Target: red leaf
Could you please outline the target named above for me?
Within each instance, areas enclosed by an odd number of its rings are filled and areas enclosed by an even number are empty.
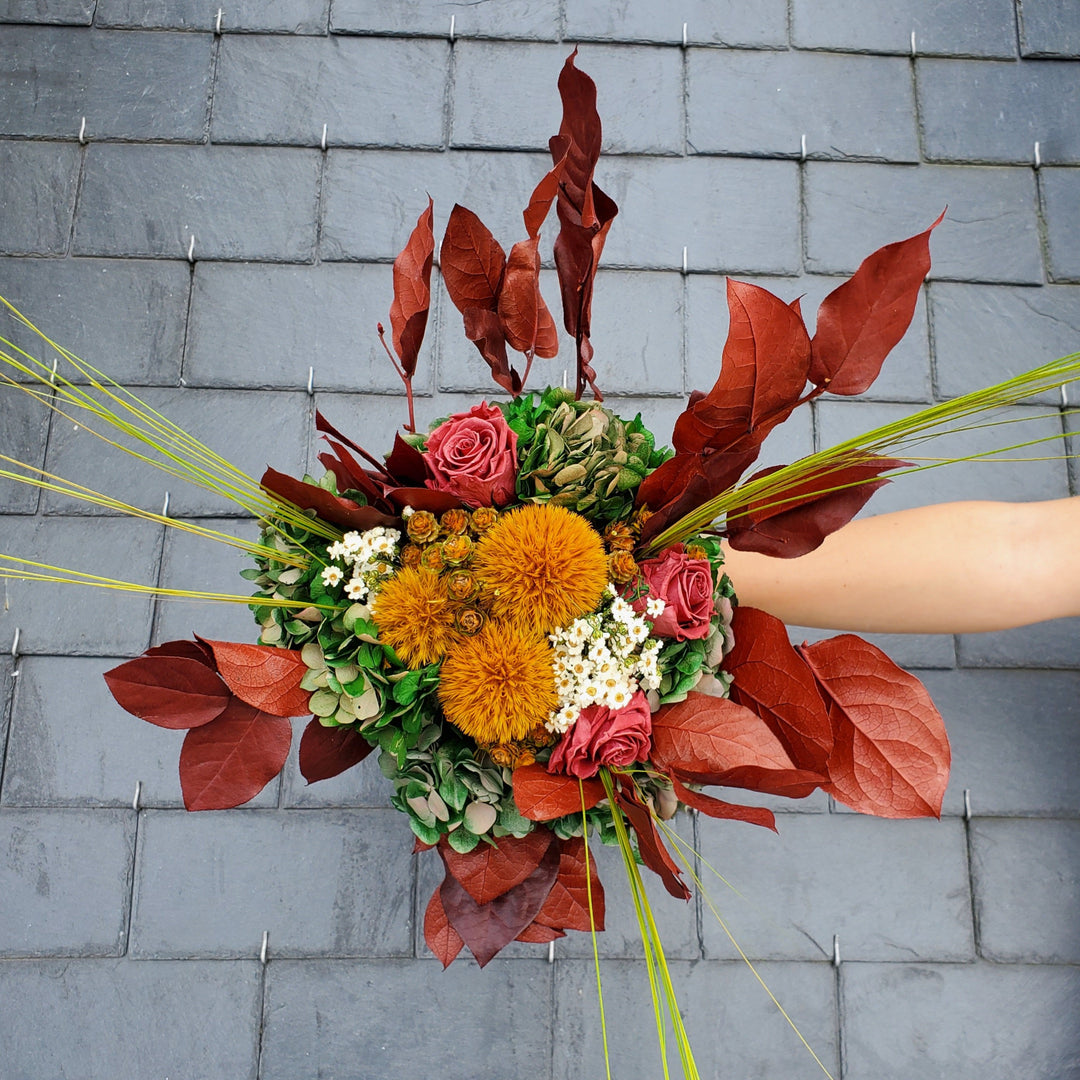
[[[553,319],[539,291],[540,261],[537,238],[515,243],[510,252],[498,301],[498,314],[507,342],[515,349],[527,354],[533,352],[540,357],[553,358],[558,353],[558,333]]]
[[[394,298],[390,311],[393,345],[401,361],[404,372],[409,376],[414,373],[418,355],[425,331],[430,303],[430,280],[434,248],[433,225],[433,202],[429,195],[429,207],[421,214],[406,246],[397,257],[393,266],[393,286]]]
[[[520,839],[511,836],[500,838],[495,845],[480,843],[470,852],[463,854],[456,851],[445,841],[439,843],[440,852],[447,869],[479,904],[488,903],[522,882],[534,871],[546,852],[552,834],[546,829],[536,829]]]
[[[174,729],[194,728],[210,723],[225,711],[232,697],[226,685],[207,664],[205,658],[195,659],[191,655],[160,654],[153,656],[143,656],[122,664],[106,673],[104,677],[110,691],[120,706],[130,713],[159,726]],[[189,646],[188,642],[175,642],[169,646]]]
[[[778,738],[796,767],[824,775],[833,744],[833,733],[825,704],[812,673],[790,643],[786,628],[782,621],[763,611],[740,605],[735,609],[732,625],[734,647],[725,659],[724,667],[734,678],[730,693],[730,699],[756,713]]]
[[[752,501],[744,508],[727,514],[728,543],[737,550],[752,551],[780,558],[796,558],[816,549],[827,536],[849,522],[862,508],[876,491],[891,481],[878,477],[881,472],[906,466],[907,462],[855,451],[847,457],[848,464],[837,463],[822,467],[776,496],[768,496]],[[776,471],[778,466],[755,473],[753,480]]]
[[[677,777],[671,776],[674,793],[683,804],[715,818],[738,820],[762,826],[776,831],[774,814],[769,809],[729,803],[687,788]]]
[[[388,490],[387,496],[400,510],[407,506],[415,510],[424,510],[439,515],[450,509],[457,509],[463,506],[461,499],[451,493],[429,488],[403,487]]]
[[[291,741],[291,725],[287,719],[271,716],[235,698],[222,714],[211,723],[188,732],[182,746],[179,765],[181,786],[185,805],[188,810],[226,809],[241,805],[257,795],[281,770],[287,758]]]
[[[462,314],[474,307],[495,311],[505,265],[505,253],[488,229],[472,211],[455,204],[449,218],[440,253],[440,268],[451,300]]]
[[[536,918],[536,922],[560,930],[571,929],[588,932],[592,929],[589,900],[591,891],[592,911],[596,931],[603,931],[605,922],[605,897],[594,859],[590,853],[588,879],[586,874],[585,842],[581,836],[562,841],[559,874],[543,907]]]
[[[212,653],[200,643],[196,641],[176,640],[146,649],[144,657],[167,656],[181,657],[194,660],[202,664],[211,670],[215,670]]]
[[[595,806],[606,797],[600,780],[579,780],[567,776],[550,774],[542,765],[534,764],[517,768],[513,772],[513,796],[518,812],[528,819],[536,821],[547,821],[573,813],[580,813]]]
[[[442,904],[450,923],[459,934],[482,967],[531,924],[541,909],[557,877],[559,868],[559,840],[547,830],[537,830],[546,836],[546,849],[538,864],[526,879],[488,903],[478,903],[453,874],[448,873],[439,889]],[[439,847],[445,859],[446,849]],[[501,845],[505,838],[497,842]]]
[[[557,143],[551,147],[555,164],[536,186],[530,198],[528,205],[523,213],[524,223],[529,237],[533,239],[539,236],[540,229],[550,209],[551,204],[558,192],[560,179],[565,167],[570,147],[570,139],[556,136],[552,141],[559,139],[563,149],[560,157]]]
[[[911,322],[921,286],[930,268],[929,235],[944,217],[944,211],[926,231],[908,239],[885,246],[866,258],[852,277],[826,297],[818,311],[810,380],[835,394],[852,395],[864,392],[876,378],[887,355],[903,336]]]
[[[893,663],[883,652],[855,635],[847,634],[802,646],[800,650],[829,700],[835,743],[829,763],[830,782],[824,789],[854,810],[889,818],[939,816],[949,773],[950,750],[942,718],[919,680]]]
[[[325,727],[316,716],[309,722],[302,735],[299,748],[299,767],[301,773],[309,784],[338,775],[364,760],[375,747],[351,726]]]
[[[347,446],[366,460],[379,473],[384,476],[388,476],[387,469],[380,461],[358,444],[343,434],[337,429],[322,415],[320,411],[316,410],[315,415],[315,425],[317,430],[332,437]]]
[[[474,307],[464,310],[464,323],[466,336],[474,343],[489,366],[493,379],[504,389],[515,396],[520,392],[522,383],[517,371],[510,366],[506,352],[506,340],[501,320],[495,310]]]
[[[379,526],[395,528],[400,526],[400,519],[387,515],[370,506],[361,506],[350,500],[337,497],[322,488],[268,468],[260,481],[261,487],[276,498],[304,510],[313,509],[320,519],[345,531],[353,530],[364,531]]]
[[[400,483],[406,486],[422,486],[431,475],[424,454],[403,439],[400,434],[396,432],[392,450],[386,461],[386,467]]]
[[[679,899],[690,900],[691,893],[681,877],[681,872],[660,837],[651,814],[632,784],[616,790],[615,799],[637,834],[639,851],[643,862],[659,876],[668,892]]]
[[[567,936],[562,930],[553,928],[535,921],[520,932],[514,940],[529,943],[537,943],[544,944]]]
[[[281,717],[299,716],[307,712],[311,694],[299,686],[308,669],[299,651],[263,646],[200,639],[212,650],[219,674],[235,695],[245,702],[264,712]]]
[[[426,909],[424,921],[424,932],[425,940],[429,948],[442,964],[444,971],[457,956],[464,944],[461,937],[449,922],[442,903],[441,886],[436,888]]]

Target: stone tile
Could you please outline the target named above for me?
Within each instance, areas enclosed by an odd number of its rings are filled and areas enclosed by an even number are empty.
[[[270,463],[280,471],[301,476],[306,466],[310,403],[305,391],[270,393],[255,391],[179,388],[153,390],[140,396],[144,402],[257,481]],[[244,511],[224,497],[152,467],[93,439],[65,418],[52,429],[46,467],[67,480],[88,485],[136,506],[160,513],[166,491],[170,493],[169,513],[178,517],[198,515],[233,516]],[[101,512],[95,507],[51,493],[43,502],[47,514],[75,515]],[[94,428],[113,435],[104,421],[94,421]],[[140,452],[153,457],[148,448],[135,442]],[[116,442],[133,445],[118,437]]]
[[[106,139],[202,141],[207,118],[212,50],[211,35],[139,34],[54,28],[19,27],[6,31],[0,44],[0,68],[7,76],[0,84],[0,134],[39,137],[76,138],[86,117],[86,139]]]
[[[332,260],[392,261],[405,245],[417,219],[427,205],[428,193],[434,200],[434,233],[440,245],[452,206],[457,202],[476,212],[506,250],[526,235],[518,205],[523,208],[536,184],[550,167],[550,156],[537,154],[453,152],[443,153],[331,150],[328,154],[322,194],[321,258]],[[556,228],[552,219],[542,251],[549,254]]]
[[[929,288],[936,360],[936,392],[940,397],[954,397],[980,385],[1001,381],[1075,351],[1080,335],[1080,288],[1065,286],[1022,288],[935,282]],[[1032,399],[1054,405],[1061,403],[1060,391],[1049,391]]]
[[[779,837],[737,822],[701,821],[700,852],[740,893],[734,898],[710,875],[704,882],[737,941],[750,958],[824,960],[832,955],[833,934],[840,937],[842,956],[852,960],[968,960],[974,957],[964,829],[960,821],[921,820],[897,822],[846,814],[816,815],[786,815],[779,823]],[[728,959],[738,956],[707,907],[703,913],[703,938],[706,956]]]
[[[111,956],[123,952],[127,922],[131,864],[135,843],[135,815],[131,811],[101,810],[93,812],[5,808],[0,818],[0,888],[5,900],[0,912],[0,956],[17,957],[48,956]]]
[[[440,147],[443,142],[443,118],[450,45],[439,41],[393,41],[340,37],[314,38],[242,35],[224,38],[218,62],[211,133],[214,143],[266,143],[320,146],[323,124],[327,124],[327,145]]]
[[[980,954],[997,962],[1080,963],[1080,928],[1075,917],[1080,898],[1080,820],[1024,821],[1023,820],[976,820],[971,827],[974,883]]]
[[[1080,1048],[1080,1034],[1075,1021],[1075,1002],[1080,991],[1080,973],[1074,968],[1040,966],[966,965],[845,964],[842,973],[846,1075],[850,1077],[904,1080],[913,1076],[1007,1080],[1020,1075],[1031,1080],[1052,1080],[1073,1075]]]
[[[807,155],[817,158],[866,158],[911,162],[919,160],[914,89],[910,64],[907,59],[816,54],[807,52],[730,51],[696,48],[688,52],[688,144],[693,152],[795,157],[801,154],[801,135],[806,134]]]
[[[1040,183],[1046,220],[1048,271],[1053,280],[1080,280],[1080,169],[1048,169],[1040,172]]]
[[[253,585],[240,577],[240,570],[255,565],[248,553],[227,544],[170,527],[166,533],[162,559],[161,585],[165,588],[199,590],[235,596],[249,596],[253,590]],[[179,639],[191,639],[194,633],[210,639],[248,642],[255,642],[259,628],[246,604],[213,601],[201,602],[162,597],[157,602],[153,639],[155,643]],[[252,519],[212,519],[195,519],[194,523],[251,542],[259,542],[259,529]]]
[[[672,980],[695,1058],[703,1075],[752,1077],[811,1076],[818,1066],[744,963],[711,962],[695,964],[676,961],[670,965]],[[656,1029],[646,971],[641,965],[607,959],[600,966],[612,1072],[624,1080],[655,1078],[660,1072]],[[605,1074],[595,969],[589,960],[556,962],[555,1015],[560,1038],[555,1041],[553,1076],[558,1080]],[[825,1066],[837,1076],[835,978],[827,964],[765,962],[755,966]],[[672,1076],[679,1075],[679,1059],[669,1033],[668,1064]]]
[[[270,5],[260,0],[233,0],[223,11],[221,25],[222,34],[237,31],[264,31],[294,34],[324,34],[327,29],[329,0],[280,0]],[[97,26],[138,27],[155,27],[192,30],[210,30],[216,26],[216,9],[197,0],[98,0],[95,21]]]
[[[6,747],[8,739],[11,708],[17,677],[14,677],[15,661],[7,653],[0,662],[0,755],[6,754]]]
[[[1080,784],[1074,764],[1080,751],[1080,731],[1075,721],[1080,674],[1068,672],[994,671],[918,672],[943,716],[953,750],[952,773],[942,812],[953,815],[963,814],[963,790],[969,790],[973,813],[977,820],[986,816],[1080,816]]]
[[[703,388],[710,387],[720,373],[719,360],[728,331],[729,322],[725,278],[692,274],[687,279],[687,367],[690,384]],[[925,298],[920,294],[909,330],[890,355],[872,387],[861,397],[870,400],[928,402],[932,400]],[[822,300],[843,282],[845,278],[805,275],[799,278],[770,278],[750,276],[744,280],[768,290],[787,302],[801,296],[803,317],[812,336],[816,323],[816,313]]]
[[[317,183],[321,157],[317,150],[222,147],[105,145],[89,147],[75,230],[74,249],[78,254],[186,258],[192,234],[195,238],[194,259],[260,259],[268,261],[308,261],[314,256]],[[153,185],[146,182],[147,175],[155,178]]]
[[[260,1018],[260,970],[257,962],[142,962],[122,960],[54,961],[0,963],[0,1055],[10,1078],[131,1075],[133,1069],[146,1076],[196,1076],[210,1080],[255,1080]]]
[[[690,271],[780,274],[799,272],[798,166],[793,162],[706,158],[675,160],[625,158],[601,162],[597,177],[601,187],[618,202],[620,214],[612,226],[603,256],[604,267],[681,268],[684,245],[687,250],[687,266]]]
[[[869,164],[812,162],[806,168],[807,268],[817,273],[851,272],[875,248],[925,230],[947,204],[949,213],[932,240],[933,278],[1042,284],[1042,276],[1031,169],[924,166],[917,169]]]
[[[879,648],[894,662],[904,669],[950,669],[956,666],[955,638],[951,635],[941,634],[911,634],[861,633],[857,635]],[[789,637],[793,644],[818,641],[839,634],[838,630],[788,626]],[[871,511],[876,511],[876,505],[871,501]]]
[[[782,0],[764,0],[752,7],[729,0],[690,0],[676,11],[659,5],[627,3],[609,4],[597,3],[593,0],[566,0],[566,40],[610,39],[620,41],[643,41],[673,44],[682,42],[682,23],[686,22],[686,40],[692,44],[719,44],[752,47],[785,47],[787,43],[787,9]]]
[[[150,597],[111,590],[31,581],[10,581],[5,584],[5,600],[0,612],[0,641],[11,641],[16,626],[21,629],[20,650],[23,654],[115,655],[134,655],[144,650],[149,642],[152,609]],[[161,541],[160,527],[148,523],[114,519],[36,519],[8,517],[3,524],[5,554],[117,580],[153,585],[156,581]]]
[[[515,45],[463,41],[455,46],[451,145],[458,147],[493,147],[545,151],[550,136],[558,132],[561,110],[556,85],[567,51],[566,45]],[[682,154],[684,147],[682,59],[676,50],[661,48],[588,46],[575,63],[590,75],[598,87],[598,108],[604,131],[603,153]],[[546,105],[547,128],[531,121],[537,113],[537,104]],[[537,87],[549,87],[546,97],[538,95]]]
[[[344,807],[386,809],[394,792],[393,784],[384,777],[378,767],[379,752],[377,748],[360,764],[335,777],[309,784],[300,773],[297,759],[302,734],[311,718],[306,717],[293,720],[294,736],[289,760],[282,774],[282,806],[304,808]],[[407,831],[409,826],[403,817],[399,817],[398,824]]]
[[[142,814],[130,951],[136,957],[238,957],[258,955],[263,932],[268,930],[270,956],[399,956],[412,954],[411,902],[412,840],[395,810],[278,813],[246,810],[214,813],[151,811]]]
[[[1024,0],[1019,12],[1019,18],[1022,54],[1026,56],[1080,56],[1080,10],[1069,0]]]
[[[33,468],[43,467],[50,417],[48,410],[37,401],[10,384],[0,385],[0,408],[4,420],[0,428],[0,455],[17,460]],[[38,506],[40,490],[36,487],[11,479],[0,477],[0,514],[33,514]],[[19,468],[8,461],[0,460],[0,468],[20,476],[33,477],[32,472]]]
[[[991,667],[1080,668],[1080,618],[1065,618],[1002,631],[958,636],[958,663],[964,667]]]
[[[993,412],[994,419],[1021,422],[946,435],[911,450],[918,457],[960,457],[978,453],[988,454],[993,450],[1025,440],[1047,439],[1052,440],[1006,455],[1008,461],[985,460],[956,462],[901,476],[875,494],[865,513],[874,515],[931,503],[978,499],[1013,501],[1060,498],[1068,494],[1067,471],[1063,460],[1035,460],[1040,457],[1061,455],[1063,444],[1055,441],[1061,434],[1060,419],[1041,406],[1020,405]],[[911,410],[902,406],[850,401],[819,401],[817,410],[821,446],[828,447],[910,414]]]
[[[134,260],[58,259],[0,259],[0,292],[54,341],[125,386],[175,384],[179,376],[187,314],[190,273],[187,263]],[[3,331],[14,343],[51,366],[52,356],[38,337],[12,321]],[[86,381],[72,366],[64,363],[57,370],[76,383]]]
[[[1077,131],[1070,102],[1075,88],[1076,66],[1068,62],[1045,62],[1037,64],[928,59],[918,61],[917,77],[924,150],[929,160],[1029,164],[1033,161],[1034,143],[1039,141],[1041,161],[1054,164],[1080,162],[1080,135]]]
[[[390,266],[323,263],[313,267],[207,263],[196,266],[184,374],[187,385],[297,389],[307,385],[309,366],[314,368],[314,386],[335,391],[362,388],[368,393],[403,394],[403,386],[378,339],[377,326],[381,320],[389,330],[389,311],[394,297]],[[434,315],[432,311],[414,382],[414,393],[430,394],[434,375]]]
[[[0,7],[0,23],[38,23],[80,25],[90,25],[93,19],[96,0],[4,0]]]
[[[17,141],[0,141],[0,204],[6,208],[0,224],[0,253],[55,255],[66,251],[71,230],[80,158],[79,148],[75,145]]]
[[[544,962],[494,960],[481,972],[474,963],[460,960],[444,975],[430,965],[391,960],[274,962],[268,967],[263,1044],[260,1075],[266,1080],[302,1080],[345,1075],[358,1080],[377,1080],[392,1075],[427,1075],[436,1056],[440,1075],[449,1080],[501,1080],[508,1076],[546,1076],[551,1044],[551,966]],[[428,1034],[452,1032],[453,1050],[447,1053],[443,1035]]]
[[[1000,56],[1011,57],[1017,53],[1014,11],[1010,0],[971,0],[964,4],[938,4],[928,0],[901,0],[893,4],[868,6],[856,0],[794,0],[792,11],[792,41],[797,47],[897,53],[907,55],[910,51],[912,30],[916,35],[916,47],[920,55]]]
[[[479,4],[461,0],[442,2],[438,0],[406,0],[390,5],[374,0],[334,0],[331,17],[331,32],[342,33],[449,36],[451,15],[453,16],[455,40],[478,37],[553,40],[559,37],[559,5],[556,0],[506,0],[497,4]]]

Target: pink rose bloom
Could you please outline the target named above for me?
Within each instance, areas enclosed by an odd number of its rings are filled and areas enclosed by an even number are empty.
[[[434,478],[427,481],[428,488],[449,492],[473,507],[505,505],[514,498],[517,469],[516,450],[517,436],[509,427],[499,409],[482,402],[465,413],[452,415],[428,436],[425,457]]]
[[[651,748],[651,715],[645,693],[638,689],[626,707],[614,711],[602,705],[594,705],[583,709],[575,723],[556,746],[546,767],[550,773],[562,773],[581,779],[593,778],[603,765],[623,767],[646,759]]]
[[[639,565],[648,586],[648,598],[661,598],[665,603],[664,612],[653,621],[653,632],[656,636],[672,638],[678,641],[700,639],[708,636],[714,612],[713,581],[708,560],[690,559],[677,545],[662,552],[658,558],[644,561]],[[644,596],[632,603],[637,612],[646,611],[646,598]]]

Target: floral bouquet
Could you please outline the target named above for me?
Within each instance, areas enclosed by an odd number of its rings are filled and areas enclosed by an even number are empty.
[[[550,142],[553,166],[534,189],[523,215],[526,236],[506,253],[474,213],[455,205],[440,250],[440,271],[465,328],[508,400],[482,403],[416,431],[411,384],[427,319],[435,242],[431,201],[394,265],[389,356],[404,383],[410,419],[384,458],[370,453],[317,412],[325,475],[297,479],[271,469],[256,483],[58,345],[95,394],[59,376],[54,408],[86,410],[160,452],[168,470],[218,490],[260,519],[261,537],[250,544],[197,525],[183,526],[247,550],[254,595],[217,598],[249,603],[259,628],[257,645],[202,640],[163,643],[105,675],[121,707],[160,727],[188,729],[178,763],[185,805],[192,810],[234,807],[254,797],[283,768],[291,743],[290,717],[311,715],[299,747],[299,768],[310,783],[342,773],[374,753],[420,850],[435,850],[446,871],[425,910],[424,937],[445,967],[466,946],[482,966],[512,941],[549,943],[569,930],[602,931],[605,899],[589,843],[620,846],[637,910],[663,1038],[662,1002],[690,1075],[696,1075],[638,864],[655,872],[673,897],[689,899],[693,852],[667,824],[681,806],[774,829],[770,810],[729,801],[731,788],[801,799],[819,787],[854,810],[889,817],[939,815],[951,758],[943,723],[923,686],[867,641],[847,634],[795,649],[778,618],[738,604],[722,546],[784,558],[803,556],[856,514],[887,476],[916,468],[894,455],[972,415],[1066,382],[1080,370],[1076,356],[929,410],[783,467],[765,468],[743,479],[770,431],[821,394],[856,395],[866,390],[909,325],[929,263],[929,229],[874,253],[822,303],[811,338],[799,308],[754,285],[729,281],[730,330],[715,386],[693,394],[674,427],[673,450],[661,449],[640,415],[623,419],[601,402],[590,339],[590,310],[597,263],[618,208],[592,179],[602,137],[594,84],[575,65],[573,54],[559,77],[563,123]],[[556,355],[558,331],[539,290],[539,231],[554,201],[561,229],[554,246],[565,328],[577,345],[575,389],[523,390],[533,358]],[[181,524],[25,467],[7,475],[172,525]],[[87,575],[4,555],[3,575],[108,584]],[[55,384],[49,368],[19,352],[3,359],[32,383]],[[520,375],[507,349],[525,356]]]

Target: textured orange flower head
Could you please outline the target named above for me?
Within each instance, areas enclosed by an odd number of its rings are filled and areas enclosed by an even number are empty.
[[[477,543],[471,569],[487,588],[495,618],[547,633],[598,607],[608,580],[607,561],[601,536],[582,516],[562,507],[547,505],[529,505],[501,514],[492,529]]]
[[[385,583],[376,598],[374,616],[380,632],[380,638],[392,647],[409,667],[415,669],[437,661],[458,638],[454,621],[455,612],[443,580],[432,569],[405,567]]]

